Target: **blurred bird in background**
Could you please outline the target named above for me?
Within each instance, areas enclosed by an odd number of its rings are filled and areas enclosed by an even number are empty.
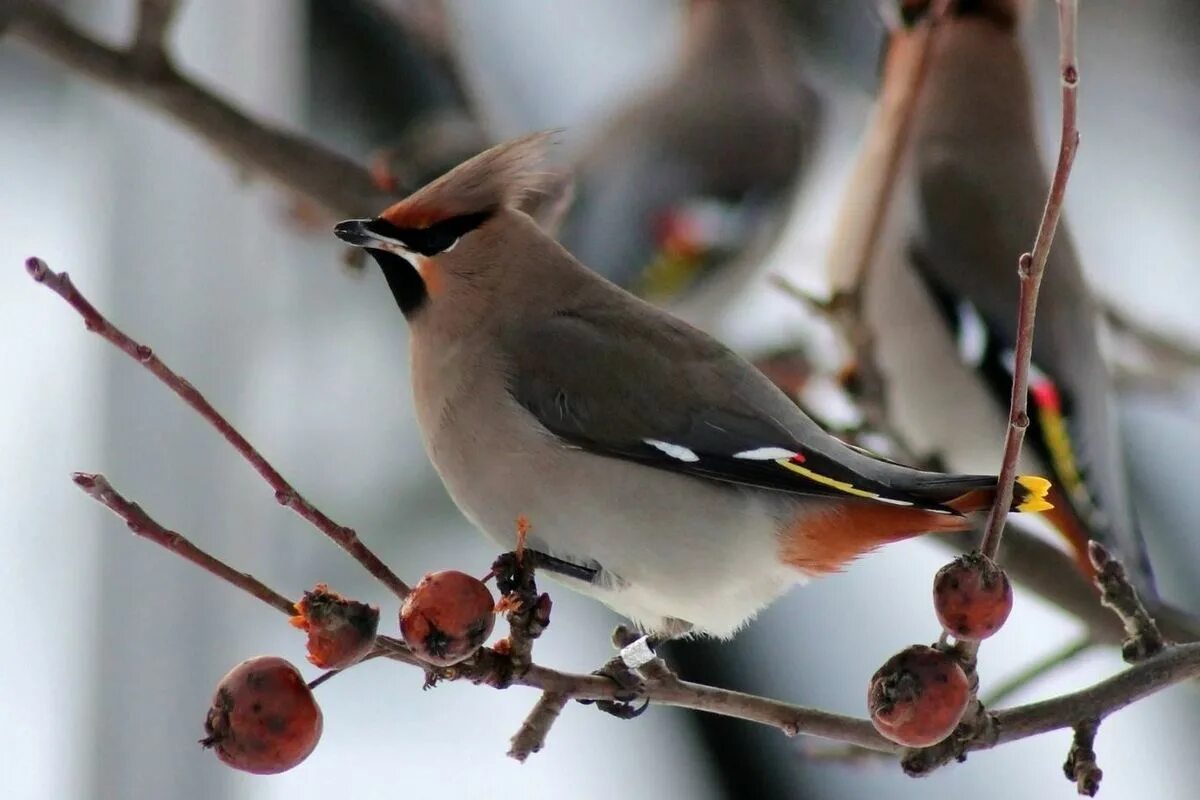
[[[579,259],[609,279],[655,302],[668,302],[699,288],[779,220],[781,205],[811,164],[822,104],[804,75],[793,23],[776,0],[690,0],[685,4],[682,43],[675,67],[618,111],[587,145],[574,165],[577,181],[576,200],[563,229],[562,242]],[[746,279],[740,274],[727,278],[736,284]]]
[[[1017,256],[1030,248],[1045,201],[1049,175],[1039,152],[1032,93],[1020,30],[1025,0],[960,0],[937,31],[916,107],[906,167],[886,241],[863,277],[865,321],[875,335],[875,353],[887,386],[887,419],[911,449],[939,456],[951,469],[974,470],[998,463],[1010,397],[1018,302]],[[1067,225],[1060,223],[1041,288],[1034,348],[1025,467],[1052,477],[1054,510],[1044,516],[1068,541],[1087,570],[1086,540],[1098,539],[1120,553],[1144,591],[1152,591],[1151,569],[1134,516],[1114,409],[1110,375],[1100,348],[1098,311]],[[907,22],[919,18],[927,4],[904,4]],[[907,78],[894,72],[883,76],[884,86]]]

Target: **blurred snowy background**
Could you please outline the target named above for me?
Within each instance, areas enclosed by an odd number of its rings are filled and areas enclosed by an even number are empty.
[[[525,798],[919,797],[969,791],[973,799],[1072,796],[1059,768],[1070,738],[1064,731],[981,754],[918,783],[892,765],[864,768],[805,762],[803,744],[750,725],[657,708],[632,723],[569,706],[542,753],[520,766],[503,755],[535,695],[449,684],[423,693],[417,672],[371,662],[320,689],[326,733],[314,756],[290,773],[265,779],[231,772],[196,745],[212,688],[229,666],[250,655],[273,652],[302,662],[302,638],[266,609],[125,532],[121,523],[70,485],[71,470],[102,471],[162,522],[293,596],[319,580],[394,612],[389,598],[350,561],[275,503],[262,481],[199,419],[135,364],[84,332],[72,311],[26,279],[21,260],[34,253],[66,271],[111,318],[198,385],[312,501],[359,533],[406,578],[448,566],[483,573],[494,554],[452,507],[424,458],[409,407],[403,321],[376,272],[348,272],[333,236],[297,230],[281,193],[250,181],[160,114],[83,81],[15,42],[0,40],[0,570],[6,626],[0,641],[0,792],[7,798],[354,798],[511,796]],[[1099,292],[1154,326],[1200,342],[1200,225],[1200,8],[1191,0],[1089,0],[1081,5],[1083,147],[1069,193],[1069,218]],[[448,4],[464,68],[497,138],[549,126],[565,127],[564,148],[578,147],[629,94],[668,67],[679,44],[680,7],[661,1],[460,0]],[[695,649],[708,681],[859,715],[868,676],[896,648],[933,637],[928,581],[946,554],[913,541],[866,558],[851,571],[792,593],[729,644]],[[195,0],[187,4],[172,39],[181,66],[259,116],[311,134],[359,158],[384,141],[338,86],[339,4],[329,0]],[[800,253],[817,260],[871,101],[883,28],[872,2],[827,3],[797,2],[796,23],[819,86],[835,98],[806,198]],[[1122,401],[1132,469],[1168,595],[1198,609],[1200,419],[1197,409],[1138,393]],[[1191,798],[1200,776],[1194,750],[1200,707],[1194,687],[1177,687],[1107,721],[1098,742],[1106,797]],[[1076,635],[1079,624],[1021,592],[1011,622],[984,648],[981,669],[985,687]],[[552,587],[555,621],[539,645],[539,662],[586,672],[609,657],[608,633],[617,621],[606,609]],[[1048,153],[1057,133],[1053,3],[1044,2],[1028,27]],[[1021,701],[1079,687],[1121,667],[1116,653],[1096,652],[1023,693]],[[126,38],[132,12],[129,0],[66,3],[72,17],[113,42]],[[381,97],[401,96],[410,82],[375,73]],[[417,81],[421,102],[434,107],[444,96]],[[774,317],[741,312],[744,325]]]

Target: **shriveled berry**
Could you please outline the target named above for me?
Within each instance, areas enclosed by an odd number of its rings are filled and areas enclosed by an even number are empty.
[[[272,774],[285,771],[301,763],[315,748],[321,736],[323,725],[322,713],[312,693],[295,666],[280,657],[260,656],[245,661],[233,668],[219,683],[205,722],[206,737],[200,741],[204,747],[214,749],[221,761],[236,769],[256,774]]]
[[[491,633],[495,618],[493,597],[487,586],[477,578],[458,571],[449,570],[427,574],[410,592],[400,611],[400,628],[404,640],[418,657],[434,666],[448,666],[461,662],[475,653]]]
[[[935,611],[943,628],[958,640],[979,641],[997,633],[1012,611],[1013,595],[1011,584],[1005,572],[990,559],[979,553],[971,553],[960,557],[940,569],[934,578],[933,591]]]
[[[305,592],[304,597],[294,605],[298,615],[291,617],[291,624],[308,632],[307,649],[309,662],[324,669],[344,669],[361,660],[374,646],[379,619],[379,608],[356,601],[349,600],[332,591],[324,584],[319,584],[311,591]]]
[[[970,698],[968,679],[956,660],[936,649],[922,645],[914,645],[893,656],[872,676],[868,692],[868,707],[873,724],[879,733],[893,742],[910,747],[924,747],[941,741],[953,731],[963,716]]]

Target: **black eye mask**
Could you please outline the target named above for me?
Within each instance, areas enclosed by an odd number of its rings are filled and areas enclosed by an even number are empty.
[[[366,229],[377,236],[396,241],[415,253],[426,256],[433,256],[448,250],[464,235],[477,228],[492,216],[492,209],[480,212],[448,218],[426,228],[400,228],[382,218],[375,218],[365,225]]]

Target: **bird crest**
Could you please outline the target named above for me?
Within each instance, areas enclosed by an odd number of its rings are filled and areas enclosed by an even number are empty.
[[[408,230],[428,228],[446,220],[472,215],[487,214],[502,207],[517,207],[530,195],[543,193],[558,180],[557,174],[545,168],[549,147],[558,131],[552,130],[530,134],[495,146],[472,158],[385,210],[379,217],[398,228]]]

